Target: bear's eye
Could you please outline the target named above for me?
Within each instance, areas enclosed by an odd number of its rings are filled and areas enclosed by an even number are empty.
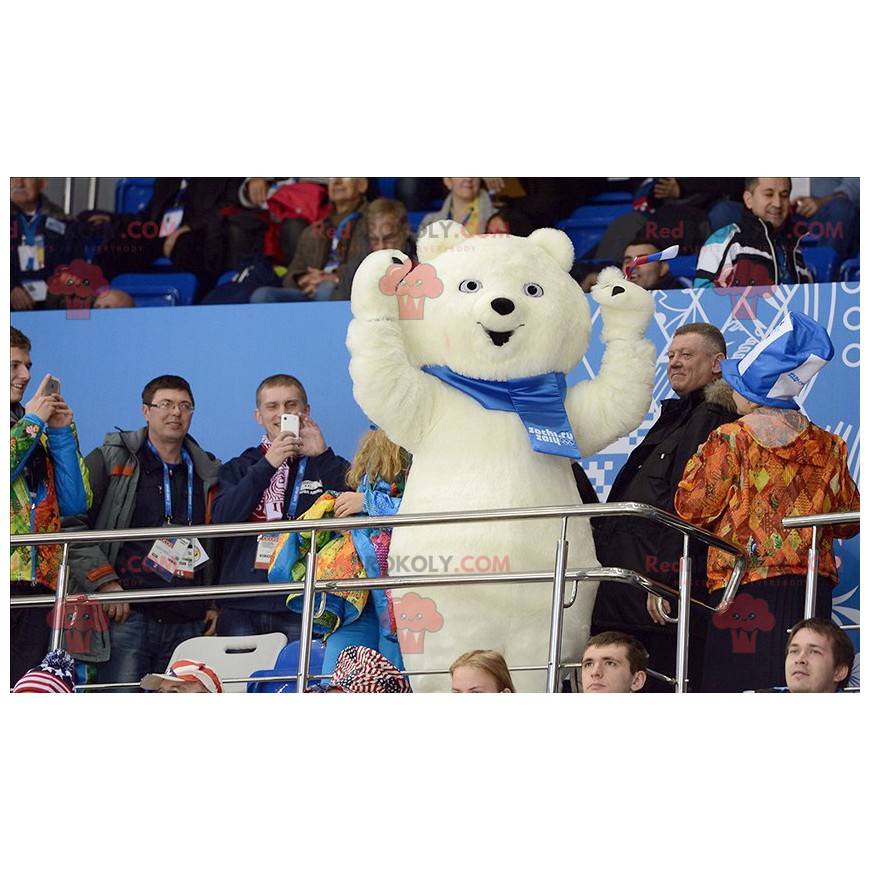
[[[524,287],[525,294],[531,297],[540,297],[544,295],[544,291],[542,287],[535,283],[527,283]]]
[[[482,284],[480,281],[472,279],[466,279],[460,283],[459,288],[460,292],[469,293],[475,293],[482,289]]]

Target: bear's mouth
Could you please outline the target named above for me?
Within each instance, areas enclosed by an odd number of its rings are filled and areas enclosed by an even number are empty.
[[[501,332],[488,329],[481,324],[480,324],[494,345],[500,347],[508,343],[516,330],[506,331]],[[521,327],[524,324],[520,324]]]

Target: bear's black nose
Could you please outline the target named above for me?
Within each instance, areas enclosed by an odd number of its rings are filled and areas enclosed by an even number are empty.
[[[625,292],[625,288],[619,285],[614,285],[612,289],[612,294],[611,292],[612,297],[619,295]]]
[[[500,315],[505,316],[511,313],[515,310],[515,305],[510,299],[504,298],[497,298],[491,301],[491,307]]]

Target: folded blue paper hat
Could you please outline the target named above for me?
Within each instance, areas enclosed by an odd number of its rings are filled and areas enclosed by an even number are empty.
[[[722,378],[742,396],[760,405],[799,410],[796,398],[824,365],[834,357],[834,348],[826,330],[810,317],[798,312],[786,312],[782,322],[741,360],[727,359],[721,362]]]

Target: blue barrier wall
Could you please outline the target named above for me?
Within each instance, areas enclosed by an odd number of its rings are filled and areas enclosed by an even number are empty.
[[[334,450],[350,458],[368,422],[353,400],[344,336],[350,317],[349,303],[218,306],[191,308],[94,311],[88,320],[69,320],[64,312],[15,313],[11,321],[33,341],[34,385],[47,370],[61,377],[65,396],[75,411],[84,453],[101,443],[104,434],[115,426],[134,429],[142,424],[140,390],[152,376],[168,372],[181,374],[191,382],[197,406],[191,432],[202,445],[225,461],[258,441],[262,431],[253,420],[254,388],[267,375],[282,371],[297,375],[307,387],[313,414]],[[813,421],[843,437],[850,448],[850,472],[859,483],[859,285],[838,283],[767,288],[657,291],[656,319],[649,332],[659,352],[653,407],[641,429],[594,457],[584,458],[584,465],[602,499],[628,453],[654,422],[659,401],[672,395],[667,379],[665,352],[674,331],[684,323],[706,320],[722,328],[730,356],[742,357],[778,323],[785,309],[804,312],[824,324],[830,333],[838,353],[805,394],[805,408]],[[841,582],[834,596],[835,618],[842,623],[858,622],[858,537],[840,546]],[[594,333],[588,355],[569,379],[570,383],[595,374],[603,349],[598,339],[598,310],[594,310]]]
[[[262,431],[253,418],[255,388],[264,377],[281,371],[298,376],[307,389],[312,413],[334,450],[350,458],[368,422],[354,401],[348,370],[349,356],[344,343],[350,315],[349,304],[252,305],[106,310],[91,311],[89,320],[67,319],[65,312],[15,313],[11,321],[33,341],[33,378],[28,396],[47,370],[61,378],[63,393],[75,413],[83,453],[101,444],[105,433],[117,426],[125,429],[141,427],[141,389],[152,377],[165,373],[180,374],[190,382],[197,406],[190,432],[201,445],[225,461],[258,442]]]

